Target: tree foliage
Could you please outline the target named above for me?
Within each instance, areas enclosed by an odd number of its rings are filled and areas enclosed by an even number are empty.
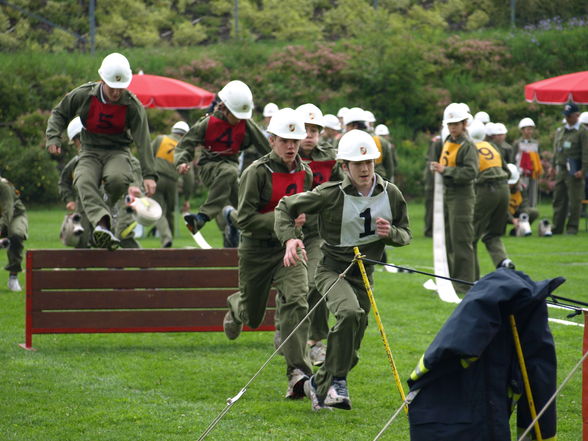
[[[510,25],[511,13],[508,0],[378,0],[376,9],[372,0],[291,0],[287,2],[276,0],[238,0],[236,9],[234,0],[125,0],[98,0],[96,4],[97,48],[105,50],[122,47],[189,46],[218,42],[234,37],[237,23],[240,38],[248,41],[265,40],[336,40],[360,35],[366,23],[372,22],[376,17],[396,14],[409,19],[417,25],[436,26],[457,31],[472,31],[489,27],[506,27]],[[88,0],[50,0],[35,2],[24,0],[12,0],[11,4],[49,20],[54,26],[48,24],[31,15],[4,4],[0,6],[0,50],[29,49],[51,51],[74,50],[80,48],[88,48],[89,38]],[[561,0],[554,2],[539,0],[518,0],[516,6],[516,22],[519,27],[530,26],[541,27],[575,25],[581,24],[588,13],[588,3],[574,0]]]

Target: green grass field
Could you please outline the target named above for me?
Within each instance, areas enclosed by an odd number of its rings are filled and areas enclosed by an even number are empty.
[[[143,441],[194,441],[225,406],[225,400],[237,394],[273,351],[273,334],[265,332],[244,333],[237,341],[228,341],[222,333],[35,335],[36,352],[25,351],[17,345],[24,342],[24,294],[6,291],[7,273],[1,272],[0,284],[0,441]],[[374,321],[372,317],[362,346],[360,362],[348,377],[353,410],[313,413],[308,400],[292,402],[284,399],[286,384],[284,361],[279,357],[273,360],[207,438],[211,440],[372,440],[400,403],[384,348]],[[443,302],[421,286],[427,277],[414,274],[376,272],[374,293],[401,377],[406,389],[406,379],[454,307]],[[510,255],[520,269],[536,280],[564,276],[568,281],[556,291],[557,295],[588,301],[585,282],[588,263],[588,237],[583,219],[579,236],[559,236],[548,239],[536,237],[504,239]],[[412,245],[388,252],[390,262],[432,272],[432,242],[422,236],[422,204],[409,203],[414,239]],[[558,399],[558,440],[576,441],[581,438],[581,375],[577,372]],[[30,237],[26,248],[61,248],[57,233],[64,213],[56,209],[29,209]],[[560,383],[581,357],[583,328],[551,323],[557,346]],[[401,414],[381,439],[409,440],[407,417]],[[220,246],[221,238],[214,225],[206,225],[204,233],[213,246]],[[493,269],[483,245],[479,251],[483,273]],[[192,246],[191,239],[181,228],[175,247]],[[549,316],[566,320],[566,312],[552,309]],[[158,247],[158,240],[142,240],[143,247]],[[551,207],[541,206],[543,216],[551,217]],[[580,316],[571,321],[581,323]]]

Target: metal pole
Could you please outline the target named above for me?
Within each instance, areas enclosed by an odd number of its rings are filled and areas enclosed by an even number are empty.
[[[95,0],[89,0],[89,17],[90,39],[90,51],[91,55],[95,55],[95,36],[96,32],[95,11]]]
[[[374,0],[373,3],[374,10],[375,9],[379,8],[378,7],[378,0]]]

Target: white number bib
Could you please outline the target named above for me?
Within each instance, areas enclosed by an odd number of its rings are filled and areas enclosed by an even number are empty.
[[[380,217],[392,222],[392,212],[386,189],[383,192],[375,196],[368,197],[352,196],[344,193],[344,203],[341,222],[340,242],[338,246],[354,246],[374,242],[380,239],[376,234],[376,219]]]

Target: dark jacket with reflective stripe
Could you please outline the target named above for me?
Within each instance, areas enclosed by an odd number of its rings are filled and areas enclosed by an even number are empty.
[[[411,441],[499,441],[510,440],[509,417],[517,399],[522,394],[518,403],[518,426],[525,429],[531,421],[509,320],[509,315],[514,314],[522,346],[536,409],[538,413],[556,390],[556,357],[553,339],[547,323],[547,309],[545,298],[566,280],[560,277],[535,283],[522,272],[500,269],[483,278],[475,284],[449,318],[425,353],[408,382],[412,391],[421,389],[409,408]],[[556,432],[555,401],[540,420],[543,440],[554,439]]]

